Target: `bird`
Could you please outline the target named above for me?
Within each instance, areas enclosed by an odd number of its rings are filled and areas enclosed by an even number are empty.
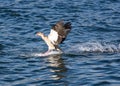
[[[56,51],[60,53],[63,53],[62,49],[59,47],[59,44],[62,44],[66,38],[68,34],[71,30],[71,22],[66,22],[65,24],[64,20],[61,20],[59,21],[55,24],[53,25],[48,36],[47,37],[44,33],[40,32],[37,32],[36,35],[41,37],[47,45],[48,47],[48,51],[44,53],[44,55],[48,55],[49,52],[49,55],[51,51]]]

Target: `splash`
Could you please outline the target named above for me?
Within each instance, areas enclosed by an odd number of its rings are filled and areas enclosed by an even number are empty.
[[[28,54],[21,54],[22,57],[33,57],[31,56],[39,57],[43,57],[55,55],[61,55],[59,54],[70,55],[80,55],[80,54],[85,52],[86,53],[120,53],[120,44],[117,45],[108,43],[94,42],[88,42],[84,43],[80,43],[73,46],[72,44],[70,47],[70,48],[62,50],[64,51],[62,52],[52,51],[47,53],[43,53],[39,52],[35,53],[37,52],[31,52],[31,55],[30,53]]]
[[[33,56],[39,56],[43,57],[48,56],[55,55],[59,54],[57,55],[64,53],[60,51],[48,51],[50,52],[40,53],[34,53]]]
[[[76,53],[83,52],[94,52],[92,53],[96,52],[107,53],[111,53],[120,52],[120,44],[118,45],[107,43],[93,42],[85,42],[87,43],[83,43],[77,44],[73,46],[68,50],[66,51],[69,52],[78,52]]]

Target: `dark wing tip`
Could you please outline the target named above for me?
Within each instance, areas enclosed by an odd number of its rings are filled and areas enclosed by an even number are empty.
[[[63,20],[61,20],[59,21],[55,24],[52,26],[52,30],[53,29],[57,31],[59,31],[59,29],[61,29],[63,25],[64,27],[64,23]]]
[[[57,44],[63,43],[63,42],[66,38],[68,33],[70,32],[71,28],[71,22],[66,22],[65,24],[63,20],[58,21],[54,26],[53,24],[52,29],[56,31],[57,32],[59,36],[57,41],[58,43]]]
[[[63,42],[66,38],[67,34],[70,32],[71,28],[71,22],[68,22],[64,24],[64,30],[65,28],[64,35],[66,37],[63,37],[61,43],[63,43]]]
[[[71,29],[71,22],[68,22],[64,24],[65,29]]]
[[[59,29],[63,27],[65,29],[71,29],[71,22],[68,22],[64,24],[64,20],[61,20],[59,21],[55,24],[52,26],[52,29],[56,30],[56,29],[60,28]]]

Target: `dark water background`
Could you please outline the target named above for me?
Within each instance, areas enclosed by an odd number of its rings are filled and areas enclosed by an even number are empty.
[[[120,0],[0,0],[0,86],[120,86]],[[60,46],[66,54],[46,57],[39,57],[39,53],[47,50],[47,47],[40,37],[38,37],[34,34],[39,31],[43,32],[48,35],[50,27],[60,19],[64,19],[66,21],[70,21],[72,24],[72,30],[65,42]]]

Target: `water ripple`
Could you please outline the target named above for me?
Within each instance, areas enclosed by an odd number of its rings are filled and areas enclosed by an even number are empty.
[[[70,86],[68,85],[75,86],[87,86],[85,85],[100,86],[104,85],[115,86],[120,85],[119,78],[120,70],[119,65],[120,61],[119,57],[120,57],[120,27],[120,11],[119,13],[120,5],[120,1],[118,0],[76,0],[17,0],[0,0],[0,58],[0,85],[5,86],[22,86],[27,85],[50,86]],[[44,32],[47,36],[51,27],[54,23],[62,19],[72,22],[72,28],[71,32],[68,36],[64,43],[60,45],[62,50],[66,53],[61,55],[49,56],[42,58],[39,56],[35,56],[47,50],[47,47],[40,37],[38,37],[34,34],[39,31]]]

